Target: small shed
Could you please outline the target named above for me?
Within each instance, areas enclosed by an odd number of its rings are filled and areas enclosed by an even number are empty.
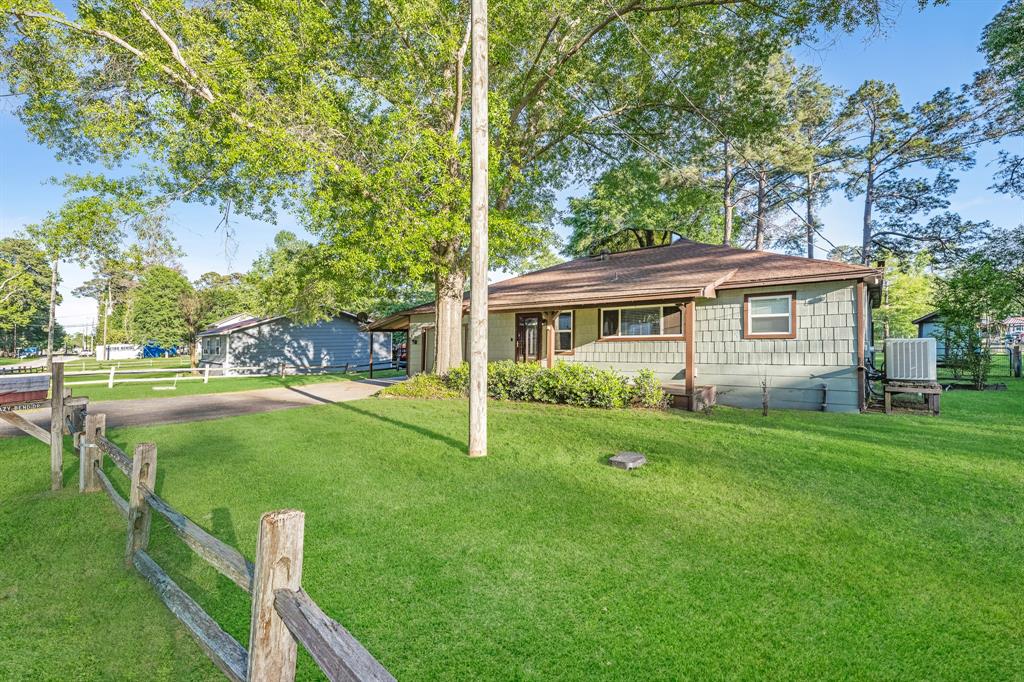
[[[234,368],[257,368],[263,371],[277,371],[282,365],[304,369],[324,367],[365,367],[370,363],[371,343],[374,363],[386,364],[392,361],[392,340],[390,332],[368,332],[363,330],[356,315],[345,312],[328,319],[306,324],[297,322],[284,315],[262,318],[249,315],[236,315],[217,322],[200,334],[200,365],[221,369],[230,374]],[[256,370],[238,370],[239,374]]]
[[[913,322],[918,328],[918,338],[936,338],[936,356],[939,361],[943,360],[946,354],[945,341],[945,335],[941,317],[938,311],[933,311],[925,315],[914,320]]]

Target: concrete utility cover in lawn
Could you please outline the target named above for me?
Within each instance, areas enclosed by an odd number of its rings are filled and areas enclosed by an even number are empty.
[[[640,453],[627,451],[625,452],[620,452],[609,458],[609,464],[615,467],[628,470],[634,469],[646,464],[646,457]]]

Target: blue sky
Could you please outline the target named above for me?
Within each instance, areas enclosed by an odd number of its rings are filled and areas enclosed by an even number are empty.
[[[827,36],[815,47],[800,47],[794,52],[798,60],[820,68],[826,81],[851,90],[868,78],[895,82],[907,106],[931,96],[938,89],[967,82],[985,64],[977,49],[982,29],[1003,4],[997,0],[952,0],[951,5],[919,11],[910,0],[882,35],[861,33]],[[69,164],[56,162],[50,149],[31,143],[19,122],[10,114],[11,100],[0,97],[0,236],[8,236],[60,204],[61,190],[45,183],[48,178],[82,170]],[[176,237],[187,254],[182,263],[191,278],[208,271],[246,270],[254,258],[269,245],[278,229],[301,231],[287,215],[276,225],[236,219],[237,250],[226,249],[223,234],[215,229],[221,217],[209,207],[177,206],[173,212]],[[990,220],[999,227],[1024,223],[1024,202],[989,191],[996,149],[988,146],[979,149],[975,168],[958,176],[961,184],[950,208],[973,220]],[[859,243],[861,206],[838,195],[821,212],[827,238],[836,243]],[[72,297],[69,292],[90,274],[72,266],[64,268],[62,290],[65,299],[58,312],[58,321],[74,330],[95,320],[95,303]],[[1024,140],[1010,141],[1018,153],[1024,152]]]

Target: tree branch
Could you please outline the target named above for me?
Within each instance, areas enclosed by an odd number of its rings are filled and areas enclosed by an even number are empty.
[[[151,15],[140,4],[135,4],[135,8],[160,37],[168,47],[174,59],[197,84],[195,86],[201,97],[212,104],[216,100],[211,89],[205,84],[196,70],[188,64],[177,44]]]
[[[455,99],[453,107],[452,124],[452,139],[457,142],[461,127],[463,100],[464,65],[466,52],[467,52],[471,35],[472,16],[467,21],[463,40],[455,55],[456,86]]]
[[[179,86],[183,88],[188,92],[205,98],[201,92],[192,84],[178,73],[166,65],[158,62],[144,52],[117,35],[102,29],[87,27],[57,15],[27,10],[10,10],[11,14],[21,19],[28,18],[35,18],[54,23],[84,34],[104,39],[117,45],[148,64],[158,68]]]
[[[514,122],[522,113],[540,94],[560,69],[587,45],[596,36],[609,25],[629,14],[639,11],[649,13],[690,9],[701,7],[738,4],[749,0],[695,0],[678,4],[644,8],[641,0],[629,0],[628,2],[606,14],[570,47],[558,57],[553,64],[546,69],[537,81],[511,108],[510,120]]]

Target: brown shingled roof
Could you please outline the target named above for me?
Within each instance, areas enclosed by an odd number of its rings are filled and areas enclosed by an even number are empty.
[[[490,285],[488,303],[491,311],[572,307],[625,302],[662,301],[674,298],[712,297],[718,289],[756,287],[807,282],[880,277],[880,270],[869,267],[696,242],[681,239],[669,245],[577,259]],[[433,312],[432,302],[376,322],[370,328],[385,328],[388,323],[406,315]]]

